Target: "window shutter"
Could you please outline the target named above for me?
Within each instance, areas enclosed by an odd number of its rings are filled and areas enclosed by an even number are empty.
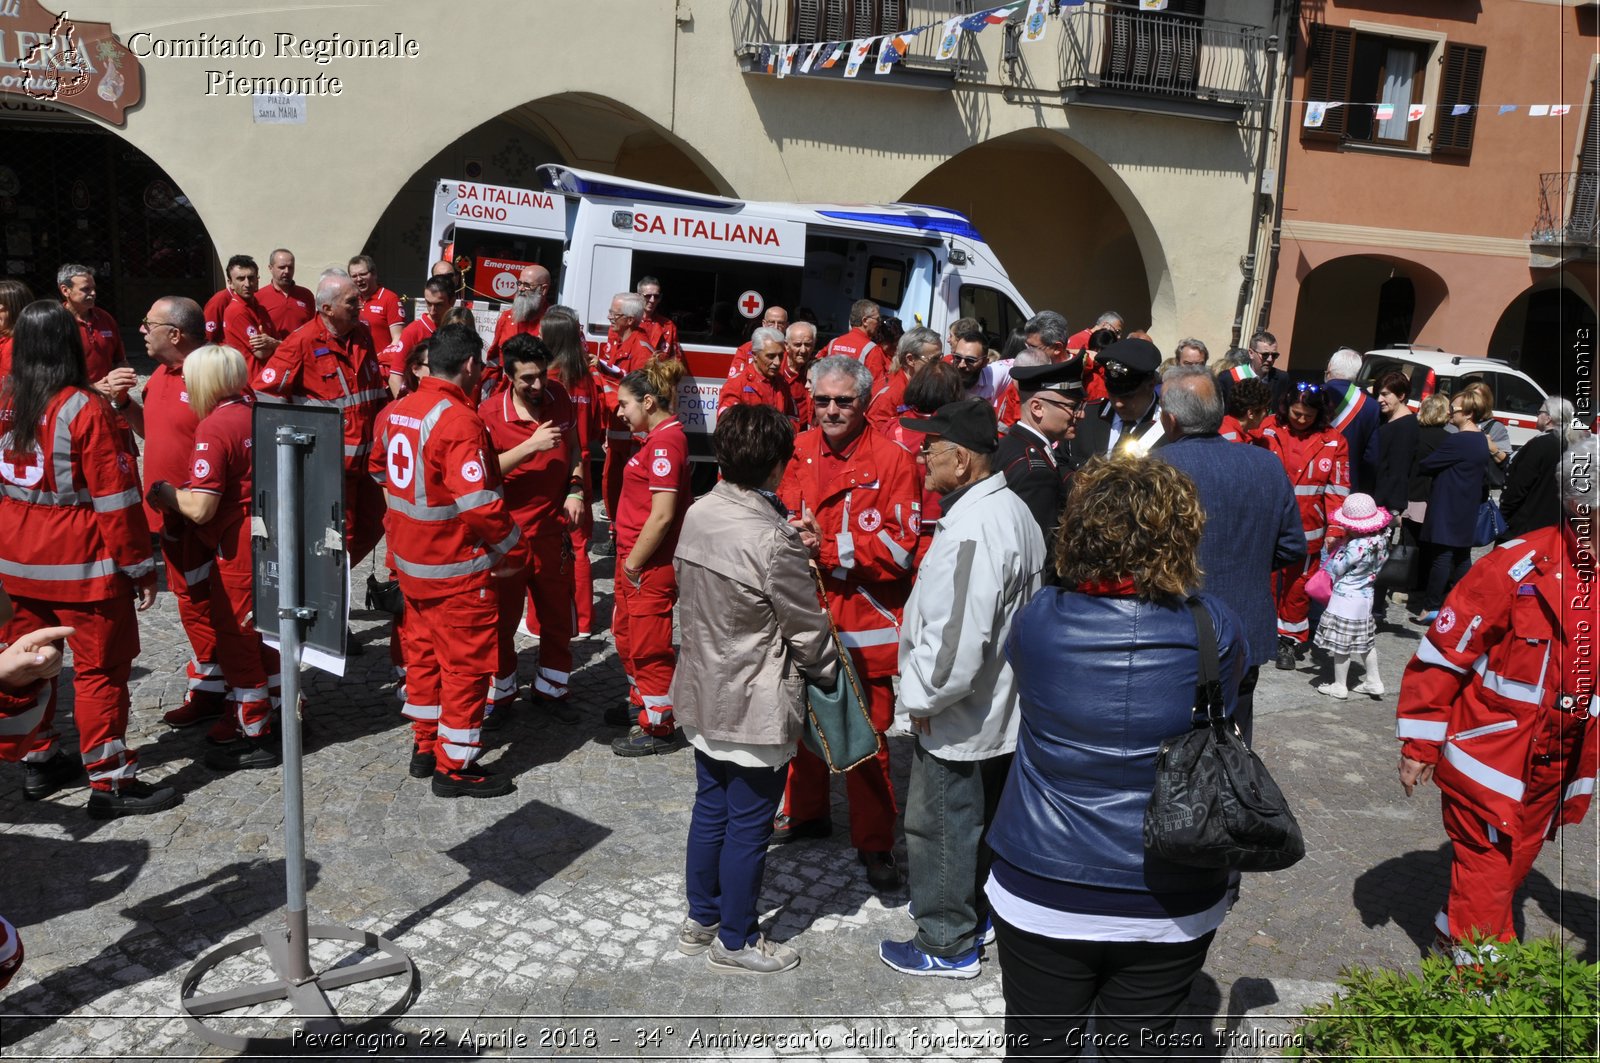
[[[823,22],[821,0],[795,0],[791,7],[794,21],[789,39],[792,42],[814,42],[822,39]]]
[[[1469,156],[1473,142],[1486,49],[1478,45],[1447,44],[1443,60],[1443,72],[1439,96],[1438,112],[1433,139],[1433,153],[1437,155]],[[1464,114],[1452,116],[1451,110],[1458,105],[1466,105],[1472,108]]]
[[[1301,125],[1302,140],[1339,141],[1345,136],[1350,92],[1351,71],[1355,34],[1351,29],[1314,23],[1311,27],[1308,68],[1305,80],[1307,101],[1340,103],[1346,106],[1328,108],[1321,127],[1311,128]]]

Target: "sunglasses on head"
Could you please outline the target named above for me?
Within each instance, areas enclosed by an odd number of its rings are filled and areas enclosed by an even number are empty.
[[[1302,395],[1315,395],[1319,394],[1321,390],[1321,386],[1315,383],[1305,382],[1298,382],[1296,385],[1297,392]]]

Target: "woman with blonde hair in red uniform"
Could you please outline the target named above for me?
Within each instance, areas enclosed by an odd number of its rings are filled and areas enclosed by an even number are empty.
[[[675,728],[670,692],[675,663],[672,641],[672,616],[678,593],[673,563],[678,536],[691,498],[687,439],[673,409],[683,366],[679,361],[658,359],[627,375],[619,382],[617,416],[641,441],[624,467],[615,518],[616,562],[613,631],[618,653],[630,683],[628,707],[606,712],[607,723],[626,726],[629,712],[635,713],[637,722],[626,736],[612,741],[613,751],[620,756],[640,756],[671,752],[683,745]]]
[[[268,682],[279,670],[279,656],[254,628],[252,597],[253,564],[250,523],[252,492],[252,409],[245,397],[250,385],[250,369],[241,354],[229,346],[207,345],[191,353],[183,363],[184,383],[191,407],[199,418],[187,485],[180,489],[163,480],[150,486],[151,504],[182,514],[194,527],[199,542],[214,552],[214,576],[210,581],[210,614],[217,637],[218,656],[241,739],[207,752],[205,765],[219,771],[276,767],[282,759],[271,730]]]
[[[42,711],[29,727],[0,728],[0,758],[26,762],[25,798],[40,800],[89,771],[89,816],[100,819],[164,810],[181,800],[173,787],[154,787],[137,779],[137,753],[125,744],[129,710],[128,679],[140,644],[135,609],[146,610],[155,602],[155,563],[133,455],[125,448],[126,432],[104,398],[91,388],[80,330],[70,312],[52,299],[26,305],[17,319],[11,373],[0,396],[0,528],[0,576],[14,601],[15,615],[0,633],[0,642],[11,642],[37,628],[60,626],[76,629],[67,641],[74,655],[74,710],[82,761],[58,748],[55,726],[56,680],[51,678]]]

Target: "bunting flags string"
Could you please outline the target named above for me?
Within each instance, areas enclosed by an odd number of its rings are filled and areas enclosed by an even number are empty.
[[[1324,124],[1328,112],[1336,108],[1356,106],[1371,107],[1374,111],[1373,119],[1382,123],[1395,120],[1398,105],[1386,102],[1291,100],[1293,104],[1304,105],[1302,125],[1307,128],[1319,128]],[[1527,117],[1567,116],[1573,111],[1570,104],[1479,104],[1451,104],[1448,109],[1449,117],[1460,117],[1476,111],[1486,112],[1493,111],[1498,117],[1526,111]],[[1408,123],[1419,121],[1426,116],[1428,104],[1410,104],[1406,106],[1405,119]]]
[[[945,62],[955,56],[962,33],[980,33],[991,26],[1004,24],[1026,6],[1026,13],[1022,20],[1024,42],[1035,43],[1046,38],[1050,0],[1027,0],[990,8],[937,23],[914,27],[895,33],[851,40],[793,44],[775,42],[759,45],[755,67],[779,78],[828,70],[845,61],[844,78],[856,78],[876,47],[878,53],[873,73],[884,76],[906,58],[912,41],[924,32],[936,33],[939,43],[934,52],[934,59]],[[1082,0],[1065,0],[1063,8],[1081,4]]]

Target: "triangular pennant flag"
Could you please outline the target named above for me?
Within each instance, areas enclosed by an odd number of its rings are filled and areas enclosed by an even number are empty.
[[[818,42],[811,45],[805,57],[801,62],[800,71],[801,74],[809,74],[815,62],[825,45],[825,42]]]
[[[849,78],[856,77],[862,64],[874,45],[880,39],[877,37],[853,40],[850,49],[850,55],[845,72],[844,77]]]
[[[1328,107],[1325,102],[1308,102],[1303,123],[1304,127],[1315,128],[1322,126]]]
[[[1024,29],[1023,40],[1027,42],[1035,42],[1044,39],[1046,32],[1049,0],[1030,0],[1028,11],[1024,21]]]
[[[796,44],[782,46],[777,77],[783,78],[792,72],[795,58],[800,46]]]
[[[1528,115],[1531,117],[1539,117],[1548,116],[1550,109],[1550,105],[1530,105],[1528,109]]]
[[[766,45],[762,45],[758,51],[756,62],[757,68],[769,74],[774,72],[774,50]]]
[[[1378,104],[1375,109],[1375,119],[1378,121],[1387,121],[1392,119],[1394,115],[1394,104]]]
[[[845,42],[828,42],[829,51],[827,57],[821,64],[821,69],[828,69],[834,67],[845,54]]]
[[[892,65],[903,57],[904,41],[898,37],[884,37],[880,46],[877,63],[874,71],[876,75],[885,75],[892,69]]]
[[[1498,109],[1498,114],[1503,115],[1514,112],[1518,110],[1518,105],[1510,104],[1501,104]]]
[[[1409,106],[1407,113],[1407,122],[1413,122],[1419,121],[1425,114],[1427,107],[1423,104],[1413,104]]]
[[[1571,106],[1567,104],[1559,104],[1557,105],[1551,105],[1550,112],[1551,116],[1562,116],[1567,114],[1571,111]]]
[[[1167,9],[1167,0],[1140,0],[1140,9],[1146,11],[1161,11]]]
[[[943,61],[952,58],[956,51],[962,29],[962,18],[954,18],[945,22],[940,31],[940,42],[936,55],[937,59]]]
[[[1471,109],[1471,105],[1461,104],[1457,104],[1452,106],[1450,113],[1452,117],[1460,116],[1469,113]]]
[[[1020,5],[1014,5],[1007,7],[999,7],[977,12],[963,20],[962,25],[966,31],[976,33],[981,32],[990,25],[1004,24]]]

